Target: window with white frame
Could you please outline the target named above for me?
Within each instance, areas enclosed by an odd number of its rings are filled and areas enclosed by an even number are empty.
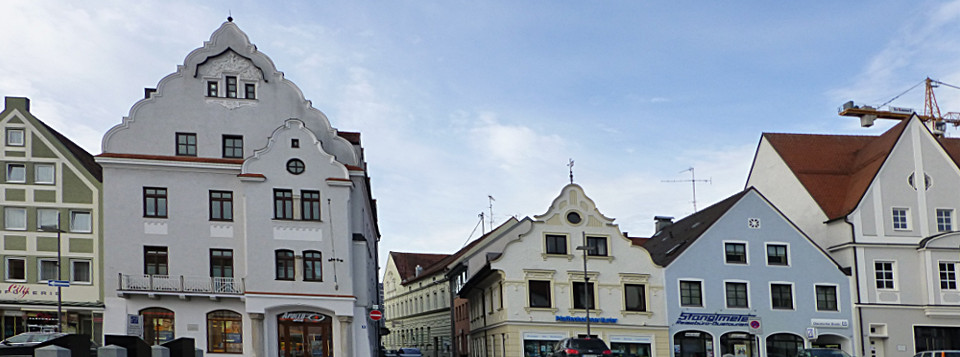
[[[9,207],[4,208],[4,224],[5,229],[10,230],[26,230],[27,226],[27,214],[25,208]]]
[[[38,263],[39,279],[41,281],[58,280],[58,264],[56,259],[38,259]]]
[[[893,228],[897,230],[909,230],[909,210],[906,208],[893,208],[892,210]]]
[[[6,146],[25,146],[25,139],[24,130],[20,129],[8,128],[6,131]]]
[[[87,211],[70,211],[70,231],[80,233],[88,233],[92,232],[92,228],[91,213]]]
[[[788,265],[788,250],[786,244],[767,244],[767,265],[775,265],[784,266]]]
[[[894,272],[894,263],[887,261],[879,261],[875,263],[875,280],[877,289],[886,289],[890,290],[895,289]]]
[[[34,182],[38,184],[55,184],[55,166],[52,164],[34,164],[35,173]]]
[[[21,282],[26,280],[26,259],[22,257],[7,257],[5,261],[5,277],[7,281],[16,281]]]
[[[936,209],[937,223],[937,228],[938,232],[947,232],[952,231],[953,209]]]
[[[71,260],[71,273],[70,271],[71,282],[78,283],[92,283],[91,264],[91,260]]]
[[[734,243],[728,242],[724,243],[725,257],[725,262],[729,264],[747,264],[746,243]]]
[[[48,230],[56,230],[59,226],[59,211],[55,209],[37,209],[37,228],[41,230],[47,229]]]
[[[829,285],[816,285],[815,287],[817,311],[838,311],[837,294],[837,286]]]
[[[698,307],[702,307],[703,305],[702,289],[700,281],[685,281],[681,280],[679,283],[680,292],[681,306]]]
[[[746,282],[725,282],[726,302],[726,306],[729,308],[749,308],[748,295],[748,286]]]
[[[21,164],[7,164],[6,178],[6,182],[11,183],[25,183],[26,179],[25,172],[26,172],[25,165]]]
[[[773,309],[783,309],[792,310],[794,307],[792,289],[792,285],[783,283],[770,283],[771,299],[771,304]]]
[[[939,270],[940,288],[943,290],[957,290],[956,267],[957,262],[939,262]]]

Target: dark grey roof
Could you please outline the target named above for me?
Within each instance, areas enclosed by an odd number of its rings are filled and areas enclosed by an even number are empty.
[[[750,188],[731,196],[713,205],[684,218],[664,228],[644,243],[643,246],[650,254],[655,263],[664,267],[668,265],[696,240],[737,202],[748,192],[756,189]]]

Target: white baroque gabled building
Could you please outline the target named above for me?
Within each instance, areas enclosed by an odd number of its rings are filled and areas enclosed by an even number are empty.
[[[207,355],[238,354],[257,356],[365,356],[374,354],[379,329],[367,319],[369,309],[379,303],[376,272],[378,232],[375,210],[358,133],[337,132],[324,114],[314,107],[229,18],[202,47],[191,52],[182,64],[133,106],[128,116],[105,134],[97,161],[104,168],[105,334],[127,334],[129,315],[139,315],[143,321],[143,338],[156,345],[179,337],[191,337]]]

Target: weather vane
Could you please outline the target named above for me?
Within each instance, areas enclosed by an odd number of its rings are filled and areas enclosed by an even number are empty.
[[[569,173],[570,183],[573,184],[574,182],[573,168],[574,164],[574,161],[571,157],[567,166],[569,167]]]

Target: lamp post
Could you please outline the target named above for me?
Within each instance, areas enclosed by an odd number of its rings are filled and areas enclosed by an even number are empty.
[[[583,245],[576,247],[576,250],[580,250],[583,251],[583,257],[584,287],[584,304],[586,312],[586,320],[587,338],[591,338],[590,321],[590,311],[591,305],[588,293],[589,283],[589,278],[587,274],[587,253],[596,249],[587,245],[586,240],[585,233],[582,234],[583,240]]]
[[[41,226],[39,230],[46,232],[57,232],[57,259],[56,263],[57,271],[57,279],[58,281],[57,288],[58,292],[57,297],[57,317],[58,323],[57,328],[57,332],[62,332],[62,288],[59,283],[62,279],[61,258],[61,235],[64,231],[60,230],[60,216],[58,211],[56,226]]]

